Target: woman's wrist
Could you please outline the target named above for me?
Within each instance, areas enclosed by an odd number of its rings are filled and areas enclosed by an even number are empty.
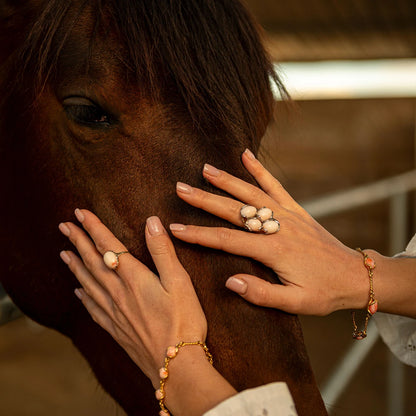
[[[416,316],[416,306],[414,301],[415,291],[414,283],[416,280],[416,258],[393,258],[384,256],[372,249],[365,249],[364,251],[375,263],[375,267],[373,271],[373,282],[374,296],[377,301],[379,311],[403,315],[412,316]],[[338,290],[338,297],[336,298],[334,310],[339,309],[366,309],[368,306],[370,286],[368,271],[363,263],[363,256],[355,250],[351,250],[348,260],[345,263],[345,274],[342,280],[345,282],[344,288]]]
[[[334,282],[338,282],[341,284],[334,284],[332,290],[335,290],[333,306],[333,311],[345,309],[364,309],[367,307],[369,296],[369,280],[367,271],[363,264],[363,257],[358,251],[348,248],[344,258],[338,260],[341,265],[341,269],[337,272],[341,275],[335,276],[334,274]],[[335,266],[334,268],[334,273],[337,273]]]
[[[175,358],[170,361],[169,366],[169,375],[164,386],[165,394],[165,398],[164,403],[171,413],[176,416],[185,415],[201,415],[218,404],[236,393],[235,389],[227,382],[209,362],[203,349],[199,346],[188,346],[180,348]]]

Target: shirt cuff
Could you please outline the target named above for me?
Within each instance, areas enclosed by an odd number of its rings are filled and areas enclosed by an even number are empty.
[[[286,383],[282,382],[277,382],[251,389],[246,390],[231,397],[204,414],[203,416],[256,416],[260,415],[277,416],[297,416],[294,403]]]
[[[380,334],[383,340],[387,345],[395,356],[401,361],[406,364],[416,367],[416,319],[408,317],[400,316],[380,312],[374,315],[374,319],[377,325]],[[416,234],[407,246],[405,251],[395,256],[396,257],[416,257]]]

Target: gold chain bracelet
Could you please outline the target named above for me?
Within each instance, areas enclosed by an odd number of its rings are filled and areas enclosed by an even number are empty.
[[[355,318],[355,311],[352,312],[353,330],[352,335],[354,339],[359,340],[364,339],[367,335],[367,328],[370,317],[376,313],[378,308],[378,303],[376,299],[373,287],[373,272],[376,266],[375,261],[367,255],[364,251],[359,248],[355,249],[362,254],[363,258],[364,265],[367,269],[370,283],[369,298],[365,320],[363,330],[358,330]]]
[[[156,390],[155,394],[156,398],[159,402],[160,409],[159,416],[167,416],[171,415],[165,405],[165,399],[166,395],[165,390],[165,384],[167,380],[169,375],[168,368],[170,361],[176,357],[178,353],[180,348],[187,346],[194,346],[198,345],[202,347],[208,360],[211,365],[213,364],[213,358],[209,351],[207,346],[204,342],[200,341],[196,341],[192,342],[180,342],[174,346],[170,346],[167,348],[166,355],[164,361],[164,366],[159,370],[160,382],[160,387]]]

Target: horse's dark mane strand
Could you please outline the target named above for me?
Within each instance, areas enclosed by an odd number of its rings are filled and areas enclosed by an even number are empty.
[[[100,28],[115,30],[123,41],[127,52],[122,58],[124,65],[137,77],[145,81],[149,94],[154,98],[159,92],[161,79],[167,80],[174,85],[187,108],[195,127],[202,131],[206,130],[237,137],[241,135],[257,138],[262,135],[267,123],[272,116],[273,100],[270,86],[273,81],[284,96],[285,91],[262,46],[257,32],[253,29],[256,25],[241,4],[234,0],[149,0],[145,1],[129,0],[100,0],[90,1],[48,0],[38,18],[32,27],[20,52],[16,68],[20,69],[20,79],[27,78],[28,73],[37,79],[38,90],[46,83],[54,70],[68,35],[76,24],[80,14],[87,9],[97,18],[91,25],[91,46]]]

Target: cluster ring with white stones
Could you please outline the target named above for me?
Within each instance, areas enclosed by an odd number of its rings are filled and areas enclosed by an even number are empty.
[[[270,208],[264,207],[257,209],[256,207],[249,205],[244,205],[240,210],[240,214],[245,228],[251,232],[262,232],[265,234],[274,234],[280,230],[280,223],[277,219],[273,218],[273,212]]]

